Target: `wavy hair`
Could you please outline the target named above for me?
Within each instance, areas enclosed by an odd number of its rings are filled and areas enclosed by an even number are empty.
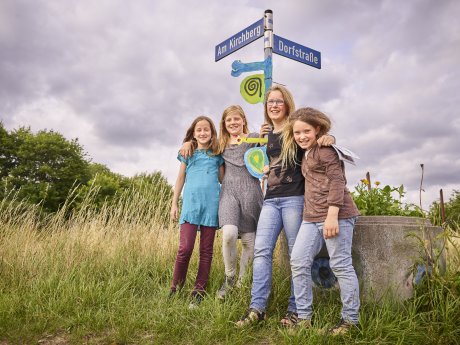
[[[298,146],[295,141],[293,131],[293,124],[297,121],[305,122],[315,128],[320,128],[316,138],[317,139],[328,133],[331,127],[331,122],[328,116],[320,111],[309,107],[301,108],[291,114],[289,121],[283,129],[282,138],[282,142],[283,142],[281,155],[283,167],[284,166],[297,164],[296,159]]]

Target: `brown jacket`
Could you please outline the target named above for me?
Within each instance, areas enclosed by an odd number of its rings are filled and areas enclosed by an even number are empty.
[[[305,178],[305,195],[303,219],[310,222],[321,222],[325,221],[328,211],[329,206],[336,206],[340,208],[338,218],[341,219],[358,216],[359,212],[346,186],[346,180],[344,168],[344,163],[340,161],[336,152],[333,147],[322,147],[314,146],[308,153],[308,159],[304,156],[302,160],[302,173]]]

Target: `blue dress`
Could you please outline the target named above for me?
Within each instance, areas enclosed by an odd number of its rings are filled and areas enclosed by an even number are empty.
[[[218,178],[219,168],[224,162],[221,155],[211,155],[211,151],[199,150],[195,150],[193,155],[186,159],[181,155],[178,155],[178,160],[186,164],[186,173],[182,207],[179,223],[182,224],[186,222],[192,224],[213,227],[218,227],[218,211],[220,188],[220,184]]]

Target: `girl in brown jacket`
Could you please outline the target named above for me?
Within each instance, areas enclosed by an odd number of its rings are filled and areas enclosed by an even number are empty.
[[[302,159],[302,173],[305,178],[305,191],[303,221],[299,230],[291,255],[291,269],[298,315],[298,324],[311,328],[312,308],[313,301],[311,269],[313,261],[325,242],[330,258],[330,265],[339,283],[342,303],[341,322],[329,331],[333,334],[340,334],[346,332],[351,327],[358,324],[359,318],[359,286],[355,271],[352,265],[351,248],[354,225],[359,212],[351,197],[346,185],[344,165],[333,147],[320,147],[317,142],[317,138],[328,133],[331,126],[330,120],[324,113],[312,108],[300,108],[292,114],[289,123],[285,128],[283,134],[284,144],[282,154],[283,164],[290,164],[300,149],[305,152]]]

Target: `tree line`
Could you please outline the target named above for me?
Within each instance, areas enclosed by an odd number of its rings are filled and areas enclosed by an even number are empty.
[[[73,196],[71,208],[78,208],[86,196],[91,193],[91,206],[98,209],[105,203],[115,202],[125,192],[134,190],[144,194],[151,202],[158,203],[166,196],[172,195],[172,188],[160,172],[138,174],[132,177],[127,177],[113,172],[103,164],[93,162],[77,139],[68,140],[61,134],[52,130],[43,130],[33,133],[29,127],[22,127],[8,131],[0,121],[0,200],[8,200],[12,202],[24,202],[34,204],[39,204],[45,213],[56,212],[68,199],[71,192]],[[165,221],[169,210],[163,205],[157,206],[165,208]]]
[[[68,140],[61,134],[52,130],[43,130],[33,133],[29,127],[22,127],[8,131],[0,121],[0,201],[5,200],[39,204],[45,213],[56,212],[68,200],[70,193],[75,193],[70,209],[79,207],[87,195],[91,194],[91,208],[100,209],[104,203],[114,203],[124,194],[129,191],[140,193],[151,202],[161,211],[163,221],[168,222],[169,205],[168,201],[173,192],[165,177],[159,172],[137,174],[131,178],[113,172],[103,164],[93,162],[77,139]],[[457,227],[460,222],[460,192],[455,189],[445,206],[447,222],[453,222]],[[435,202],[430,207],[429,215],[433,223],[440,225],[439,203]]]

